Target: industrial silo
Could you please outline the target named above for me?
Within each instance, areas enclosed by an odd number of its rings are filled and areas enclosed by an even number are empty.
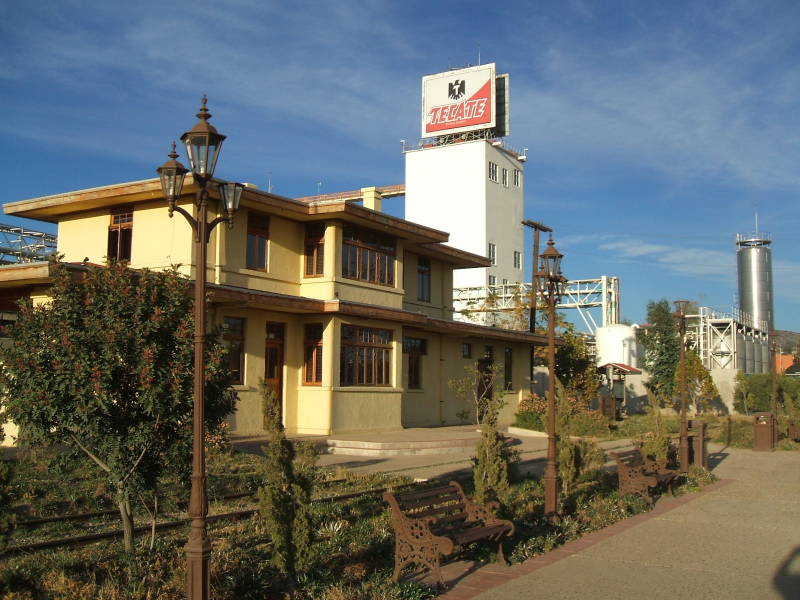
[[[760,330],[772,331],[774,327],[773,292],[770,240],[767,235],[761,234],[749,235],[737,234],[737,261],[739,302],[740,310],[748,315],[753,319],[752,326]]]

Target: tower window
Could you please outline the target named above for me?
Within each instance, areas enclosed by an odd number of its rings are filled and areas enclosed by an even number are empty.
[[[496,265],[496,245],[493,243],[488,243],[488,257],[492,265]]]
[[[498,165],[490,160],[488,166],[488,177],[491,181],[498,182]]]

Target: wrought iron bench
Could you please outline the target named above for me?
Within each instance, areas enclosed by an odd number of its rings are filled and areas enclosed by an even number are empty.
[[[474,542],[485,540],[498,543],[498,561],[507,564],[503,554],[502,539],[514,533],[515,527],[511,521],[498,519],[493,515],[497,508],[497,502],[480,505],[469,500],[458,483],[451,482],[447,485],[424,490],[400,493],[385,492],[384,499],[390,504],[395,535],[395,565],[393,580],[397,582],[403,568],[410,563],[426,567],[434,573],[440,587],[444,587],[440,566],[440,555],[448,556]]]
[[[678,471],[666,469],[665,465],[653,460],[645,458],[639,448],[627,451],[610,453],[616,462],[618,470],[619,491],[623,494],[637,494],[644,498],[651,506],[653,502],[653,497],[650,492],[651,489],[666,485],[672,493],[672,486],[677,475]]]

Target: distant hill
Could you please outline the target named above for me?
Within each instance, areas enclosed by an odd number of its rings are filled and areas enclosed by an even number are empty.
[[[781,350],[784,354],[796,353],[800,347],[800,333],[796,332],[781,330],[777,330],[775,338],[776,338]]]

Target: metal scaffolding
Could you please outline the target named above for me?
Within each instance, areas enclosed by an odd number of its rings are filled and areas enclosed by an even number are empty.
[[[56,236],[51,234],[8,225],[0,224],[0,264],[7,264],[23,262],[32,262],[46,260],[56,251]]]
[[[716,311],[708,307],[700,307],[697,315],[687,315],[687,336],[690,343],[699,354],[705,367],[709,369],[737,369],[747,373],[768,373],[771,368],[771,356],[769,350],[769,337],[768,324],[765,320],[756,323],[750,315],[735,309],[729,312]]]
[[[500,315],[500,319],[493,319],[500,324],[507,322],[502,316],[523,309],[526,315],[530,296],[531,283],[516,283],[488,286],[479,286],[454,288],[453,293],[454,310],[457,318],[461,315],[472,321],[488,321],[484,317],[491,314]],[[594,335],[598,327],[597,320],[589,309],[594,308],[601,308],[600,327],[620,323],[620,302],[619,281],[617,277],[602,276],[594,279],[579,279],[569,281],[562,295],[562,301],[556,307],[560,309],[576,309],[590,333]]]

